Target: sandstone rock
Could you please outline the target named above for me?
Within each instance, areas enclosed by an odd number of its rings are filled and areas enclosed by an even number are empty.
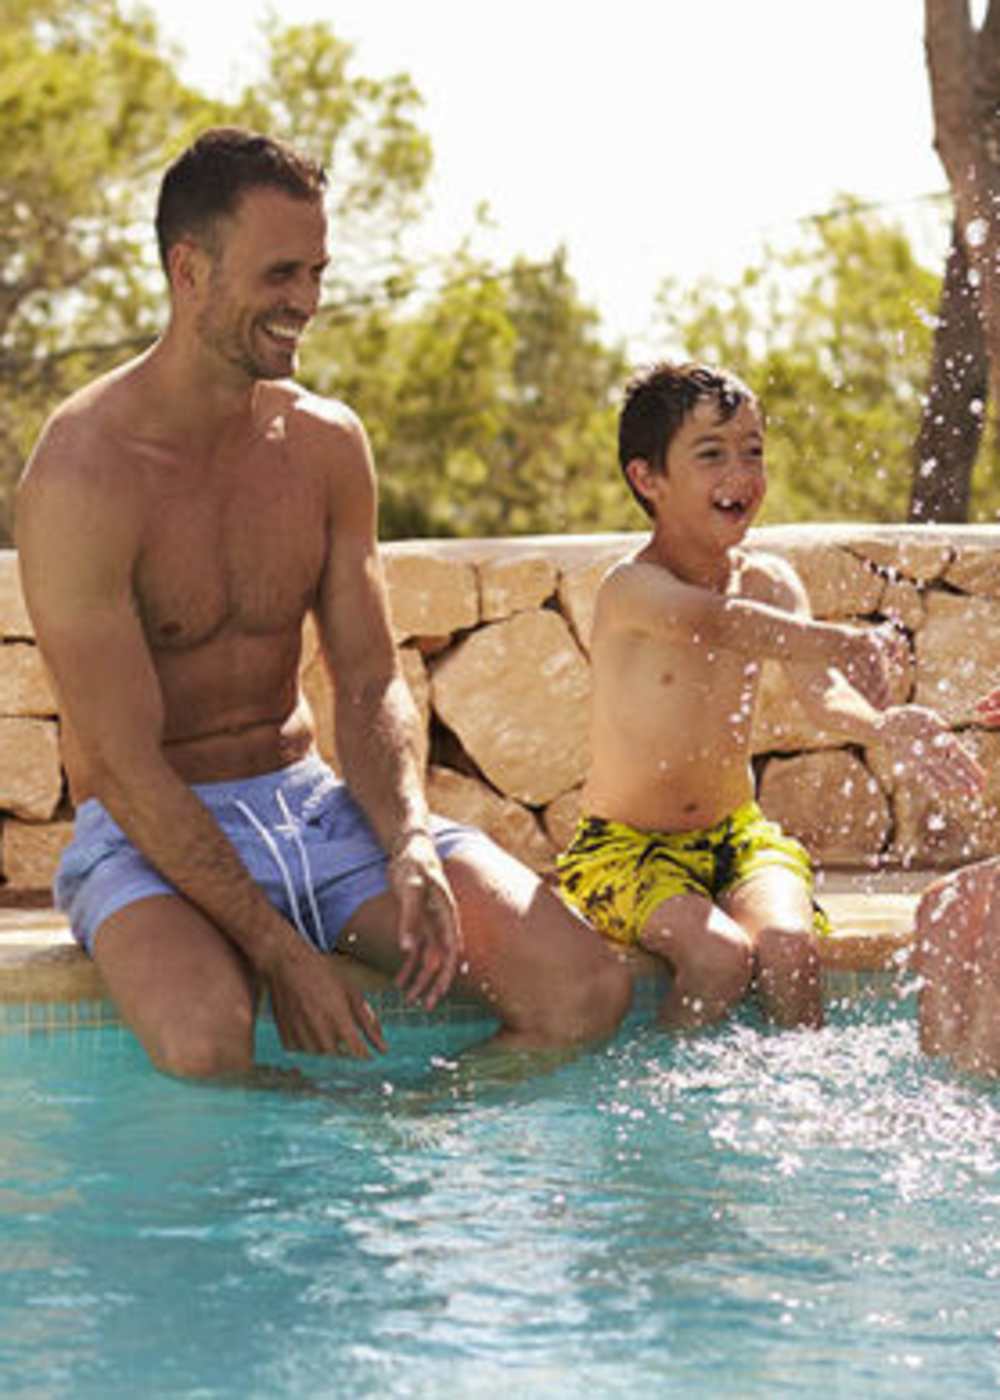
[[[38,648],[33,644],[15,642],[0,646],[0,715],[51,717],[57,713],[56,700]]]
[[[457,737],[482,773],[501,793],[533,806],[543,805],[582,781],[588,758],[589,671],[563,620],[551,610],[526,613],[475,631],[435,665],[431,677],[432,706]]]
[[[850,547],[865,559],[880,567],[912,580],[924,583],[939,579],[943,576],[952,559],[953,547],[949,540],[940,536],[895,531],[887,532],[881,538],[866,537]]]
[[[0,550],[0,635],[5,639],[34,640],[34,629],[29,617],[22,593],[16,550]]]
[[[951,724],[972,721],[974,701],[985,692],[1000,685],[1000,600],[935,592],[927,596],[927,622],[916,638],[917,678],[914,696],[915,702],[935,708]]]
[[[27,718],[2,718],[0,722],[0,809],[29,821],[47,822],[53,815],[61,798],[63,786],[56,723],[46,720]]]
[[[910,581],[898,577],[888,579],[876,610],[887,618],[912,632],[918,632],[926,622],[926,608],[922,591]]]
[[[73,822],[56,822],[44,824],[31,824],[8,818],[2,827],[3,874],[8,886],[18,890],[43,890],[51,887],[60,856],[72,837]]]
[[[542,555],[528,555],[505,559],[485,560],[479,567],[482,620],[487,621],[499,620],[529,609],[538,608],[554,591],[556,584],[556,570],[554,564]]]
[[[479,780],[433,764],[428,772],[427,787],[428,802],[434,813],[481,829],[502,847],[532,869],[542,873],[551,866],[555,851],[534,815],[516,802],[502,797]]]
[[[945,581],[961,591],[970,594],[994,597],[1000,597],[1000,548],[973,545],[959,548],[954,559],[948,567],[944,575]]]
[[[773,758],[765,766],[759,789],[760,804],[768,816],[780,823],[786,832],[802,841],[817,861],[825,865],[869,863],[885,848],[891,826],[889,803],[878,782],[859,759],[845,750],[832,750],[783,759]]]
[[[474,626],[479,620],[479,599],[476,572],[472,564],[444,559],[430,555],[384,553],[383,557],[394,637],[399,641],[421,636],[439,637]]]
[[[595,602],[601,582],[612,565],[624,556],[625,551],[620,548],[616,548],[585,564],[577,566],[560,574],[558,589],[558,599],[562,613],[569,623],[581,647],[589,654]]]
[[[812,546],[801,543],[779,542],[766,544],[768,552],[779,554],[789,562],[798,574],[806,590],[814,616],[823,619],[845,619],[864,615],[874,611],[883,592],[884,582],[874,568],[847,550],[836,546]]]
[[[565,849],[572,839],[582,810],[582,788],[577,787],[557,798],[546,807],[543,816],[544,826],[557,852]]]

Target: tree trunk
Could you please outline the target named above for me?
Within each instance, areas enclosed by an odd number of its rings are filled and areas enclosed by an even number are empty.
[[[971,490],[971,476],[982,438],[988,392],[988,367],[977,296],[969,280],[969,265],[960,231],[954,226],[946,265],[935,333],[930,378],[914,453],[914,466],[908,516],[910,522],[963,522],[968,519]]]
[[[968,0],[925,0],[925,40],[935,128],[934,143],[948,178],[954,209],[953,238],[946,266],[925,411],[915,450],[909,519],[924,521],[961,521],[968,518],[971,473],[984,425],[987,403],[1000,404],[1000,127],[1000,0],[991,0],[980,30],[973,29]]]

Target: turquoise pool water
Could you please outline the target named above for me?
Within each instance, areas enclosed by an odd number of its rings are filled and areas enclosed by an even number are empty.
[[[697,1040],[667,1041],[639,1018],[605,1049],[533,1082],[477,1087],[457,1077],[450,1060],[480,1027],[392,1028],[393,1054],[366,1066],[289,1059],[265,1026],[261,1049],[270,1060],[309,1069],[321,1094],[184,1087],[153,1074],[126,1032],[110,1029],[0,1038],[0,1392],[6,1397],[480,1397],[504,1390],[519,1397],[758,1396],[987,1396],[1000,1389],[1000,1095],[920,1058],[910,1006],[868,1001],[835,1009],[821,1033],[773,1033],[747,1015]]]

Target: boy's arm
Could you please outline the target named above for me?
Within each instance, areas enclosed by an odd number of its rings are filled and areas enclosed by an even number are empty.
[[[611,570],[602,587],[600,603],[603,614],[614,626],[639,629],[678,643],[732,651],[751,659],[773,659],[786,663],[839,668],[874,705],[884,705],[889,700],[889,666],[894,644],[892,628],[863,628],[819,621],[771,602],[739,596],[727,596],[682,582],[660,566],[630,560]]]
[[[784,669],[800,704],[817,726],[857,744],[885,746],[897,773],[913,767],[932,783],[944,789],[973,794],[982,789],[986,776],[975,758],[934,710],[913,704],[882,707],[875,705],[836,668],[814,663],[784,661]],[[797,575],[783,560],[772,560],[768,572],[777,605],[787,607],[799,617],[809,616],[809,600]]]
[[[418,754],[420,748],[416,707],[400,667],[390,628],[386,592],[376,544],[376,484],[369,446],[362,424],[338,404],[334,426],[318,423],[305,429],[311,435],[323,428],[340,438],[336,462],[328,475],[330,524],[327,561],[316,610],[322,647],[333,682],[338,755],[345,781],[389,855],[389,881],[398,902],[398,935],[404,961],[396,980],[411,1001],[421,999],[430,1008],[447,992],[457,970],[462,944],[457,908],[432,838]]]
[[[334,960],[314,952],[268,902],[203,804],[165,761],[161,745],[164,717],[161,689],[136,608],[132,578],[138,551],[140,513],[129,504],[127,483],[103,462],[99,444],[82,446],[58,432],[44,439],[21,485],[18,498],[17,539],[24,592],[40,645],[95,795],[150,863],[244,953],[265,980],[284,989],[278,1026],[288,1047],[323,1052],[345,1044],[354,1055],[367,1055],[366,1041],[383,1048],[379,1027],[350,984],[336,972]]]

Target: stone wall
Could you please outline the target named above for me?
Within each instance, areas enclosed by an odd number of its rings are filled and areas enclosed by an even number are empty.
[[[621,535],[391,544],[383,548],[394,631],[404,670],[425,723],[428,793],[437,812],[482,826],[536,869],[545,870],[574,827],[587,760],[588,644],[595,590],[605,569],[644,537]],[[752,739],[759,793],[764,809],[807,842],[820,862],[830,867],[874,864],[933,868],[976,859],[1000,850],[1000,735],[974,725],[971,705],[979,694],[1000,683],[1000,527],[761,527],[751,541],[788,558],[801,574],[818,618],[867,622],[893,617],[910,637],[910,663],[895,679],[895,698],[933,705],[965,736],[990,775],[986,791],[978,800],[944,800],[911,784],[898,784],[880,749],[848,746],[812,727],[789,693],[779,667],[766,663]],[[0,789],[2,893],[45,889],[72,822],[58,751],[58,718],[20,591],[15,554],[0,551]],[[312,630],[306,629],[303,681],[318,717],[320,748],[335,762],[331,697]]]

